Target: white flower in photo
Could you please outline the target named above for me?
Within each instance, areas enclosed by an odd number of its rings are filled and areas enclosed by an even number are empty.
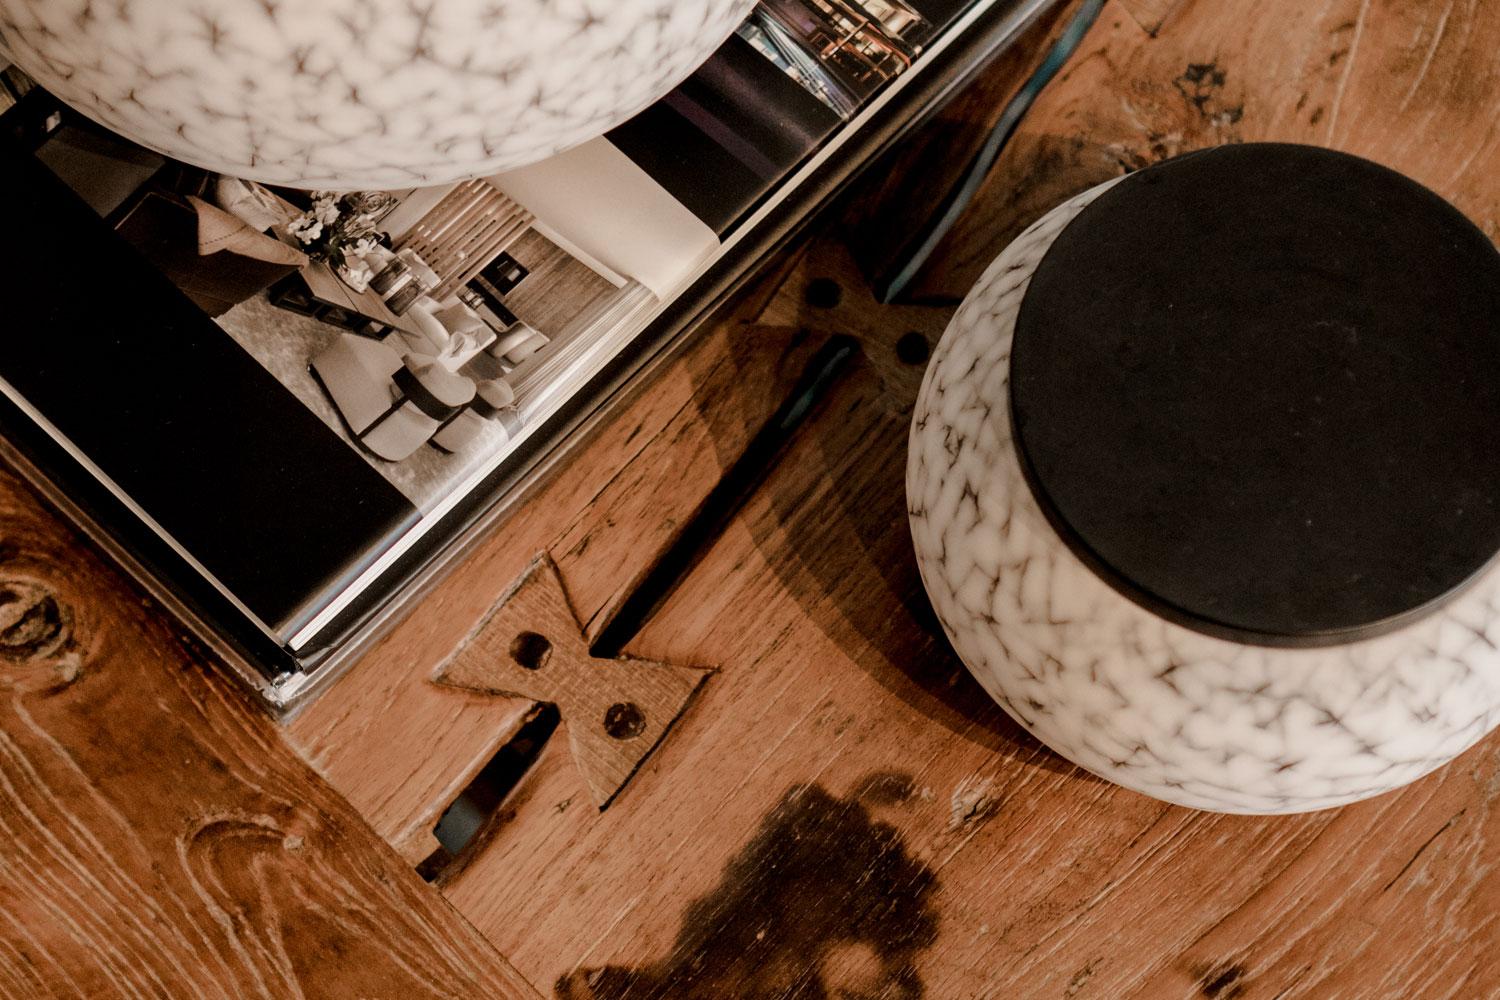
[[[299,216],[290,223],[287,228],[288,233],[304,244],[310,244],[318,239],[322,235],[323,224],[308,214],[304,214]]]

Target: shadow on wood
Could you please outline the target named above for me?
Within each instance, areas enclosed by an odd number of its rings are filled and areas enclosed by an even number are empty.
[[[810,620],[887,690],[941,725],[996,752],[1091,782],[1098,780],[1051,753],[1006,716],[964,668],[944,636],[920,583],[910,539],[905,502],[905,470],[908,424],[929,352],[945,328],[953,308],[929,305],[885,305],[878,303],[847,248],[822,240],[786,276],[745,337],[780,328],[811,330],[814,336],[847,335],[858,340],[863,357],[822,403],[782,454],[743,519],[757,549]],[[700,584],[737,559],[727,550],[694,575]]]
[[[874,775],[847,797],[837,797],[817,784],[794,785],[764,820],[754,836],[729,863],[716,887],[688,907],[670,955],[640,969],[615,966],[576,970],[556,983],[558,995],[566,1000],[688,1000],[711,997],[753,1000],[832,1000],[837,997],[881,997],[910,1000],[923,996],[915,958],[936,940],[938,920],[931,898],[937,887],[935,872],[909,852],[896,827],[875,819],[870,808],[917,795],[909,775]]]

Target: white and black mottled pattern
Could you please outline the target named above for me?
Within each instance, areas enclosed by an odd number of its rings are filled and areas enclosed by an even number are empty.
[[[21,67],[52,93],[109,127],[162,153],[221,172],[268,182],[338,189],[412,187],[483,175],[532,162],[601,134],[667,92],[713,52],[748,14],[754,0],[0,0],[0,40]]]
[[[1032,273],[1059,232],[1113,180],[1060,205],[1016,239],[985,273],[952,320],[926,373],[911,431],[907,486],[910,521],[922,578],[947,635],[973,674],[1010,715],[1053,749],[1100,776],[1152,796],[1191,807],[1236,813],[1286,813],[1340,805],[1399,787],[1450,760],[1500,723],[1500,568],[1494,568],[1436,612],[1394,633],[1346,645],[1306,649],[1253,647],[1215,638],[1163,620],[1119,593],[1083,565],[1048,523],[1025,480],[1013,447],[1008,400],[1010,347],[1017,313]]]

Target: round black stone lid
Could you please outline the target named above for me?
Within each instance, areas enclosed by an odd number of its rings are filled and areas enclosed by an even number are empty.
[[[1421,615],[1472,579],[1500,550],[1500,253],[1459,211],[1414,181],[1368,161],[1315,147],[1249,143],[1199,152],[1144,169],[1104,193],[1067,226],[1039,265],[1019,310],[1011,362],[1011,403],[1019,454],[1032,490],[1062,537],[1100,575],[1139,604],[1190,627],[1257,645],[1319,645],[1374,635]]]

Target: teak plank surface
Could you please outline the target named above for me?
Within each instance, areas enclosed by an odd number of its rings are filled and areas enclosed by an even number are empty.
[[[911,562],[902,495],[906,423],[921,367],[912,345],[938,336],[955,302],[1008,239],[1057,201],[1116,174],[1202,145],[1262,138],[1322,142],[1376,158],[1427,182],[1496,234],[1500,13],[1476,4],[1335,0],[1323,3],[1186,0],[1152,38],[1137,21],[1151,5],[1111,3],[1064,73],[1034,108],[974,206],[924,271],[914,292],[933,306],[876,306],[835,238],[762,283],[764,304],[697,342],[681,365],[754,367],[765,337],[855,335],[864,358],[821,403],[748,502],[626,648],[633,655],[721,668],[606,812],[593,810],[562,740],[554,738],[503,805],[486,843],[440,881],[446,894],[544,992],[603,1000],[644,997],[1473,997],[1499,995],[1500,740],[1492,736],[1450,766],[1399,793],[1337,811],[1284,819],[1197,815],[1114,788],[1077,771],[1016,730],[965,675],[932,623]],[[729,389],[700,392],[690,414],[596,481],[608,483],[565,515],[524,513],[501,532],[517,565],[482,582],[490,596],[510,583],[533,548],[552,548],[597,631],[746,440],[733,378]],[[995,99],[965,97],[893,159],[898,175],[938,161],[945,140],[971,144],[994,114]],[[903,185],[887,176],[851,202],[841,231],[863,256],[879,246],[887,206],[901,236]],[[388,716],[427,697],[413,681],[448,651],[435,643],[389,692]],[[745,379],[760,414],[777,405],[763,393],[789,381]],[[1008,96],[1015,79],[987,76],[975,92]],[[597,445],[583,450],[568,471],[609,458]],[[1014,75],[1028,63],[1016,58],[994,70]],[[674,396],[674,365],[658,384]]]
[[[1184,0],[1119,0],[1120,4],[1140,27],[1151,35],[1158,33],[1172,13]]]
[[[1484,997],[1500,992],[1500,965],[1488,957],[1500,925],[1500,741],[1491,738],[1456,763],[1399,794],[1313,816],[1261,819],[1192,813],[1107,785],[1058,760],[1007,720],[963,671],[930,622],[903,529],[904,416],[889,410],[890,381],[872,361],[839,386],[738,519],[629,648],[636,656],[710,656],[721,668],[632,785],[604,815],[586,809],[562,747],[552,746],[506,804],[507,818],[483,853],[445,885],[445,893],[542,989],[601,1000],[711,996],[1153,997]],[[821,321],[800,308],[802,280],[794,275],[767,314]],[[844,330],[877,313],[847,289],[837,321]],[[815,248],[806,265],[849,281],[834,249]]]
[[[1180,0],[1155,38],[1145,37],[1129,11],[1114,0],[1054,84],[1037,101],[969,211],[940,246],[909,292],[915,298],[957,301],[1004,243],[1057,202],[1103,180],[1195,148],[1233,142],[1290,141],[1326,146],[1368,157],[1411,176],[1454,202],[1493,239],[1500,235],[1500,188],[1494,179],[1500,153],[1500,16],[1492,3],[1457,0]]]
[[[422,602],[421,607],[342,680],[292,722],[287,735],[385,838],[415,865],[437,846],[431,832],[443,810],[515,733],[532,703],[499,699],[432,685],[430,675],[520,576],[539,550],[551,550],[573,605],[590,636],[596,635],[601,611],[614,605],[689,517],[761,423],[774,411],[808,351],[807,337],[779,329],[762,338],[744,338],[735,313],[704,335],[621,408],[609,425]]]
[[[180,644],[164,620],[7,474],[0,474],[0,923],[0,996],[28,1000],[45,997],[479,998],[536,996],[518,974],[284,744],[274,724]]]
[[[642,387],[389,638],[283,732],[355,809],[302,769],[217,677],[202,675],[151,611],[13,488],[3,571],[20,598],[0,600],[0,681],[8,695],[0,752],[0,817],[13,844],[0,859],[0,994],[231,995],[322,996],[512,995],[520,979],[473,931],[476,927],[540,993],[572,998],[1064,997],[1353,998],[1500,997],[1500,736],[1403,791],[1337,811],[1287,818],[1221,817],[1164,805],[1088,777],[1026,737],[972,683],[939,634],[916,577],[904,516],[905,430],[924,360],[957,300],[1008,239],[1056,202],[1098,181],[1201,145],[1255,139],[1313,141],[1364,154],[1410,174],[1451,199],[1492,236],[1500,232],[1500,9],[1470,0],[1182,0],[1153,37],[1143,29],[1168,3],[1114,0],[1064,72],[1033,109],[972,208],[915,282],[917,305],[877,306],[849,256],[898,243],[911,216],[899,178],[968,152],[1031,60],[1005,58],[890,161],[824,240],[788,257]],[[766,468],[764,477],[625,646],[631,656],[719,668],[606,810],[597,810],[558,731],[476,841],[436,883],[473,928],[442,907],[355,818],[359,814],[412,865],[430,853],[437,816],[519,728],[533,704],[439,687],[430,678],[540,551],[550,552],[587,634],[598,636],[785,400],[817,346],[844,334],[862,350]],[[52,643],[33,579],[73,610],[74,651]]]
[[[599,809],[605,808],[667,732],[710,671],[625,657],[600,657],[593,655],[551,557],[543,554],[533,562],[514,589],[503,597],[432,678],[438,684],[486,694],[544,702],[556,707],[580,774]]]

